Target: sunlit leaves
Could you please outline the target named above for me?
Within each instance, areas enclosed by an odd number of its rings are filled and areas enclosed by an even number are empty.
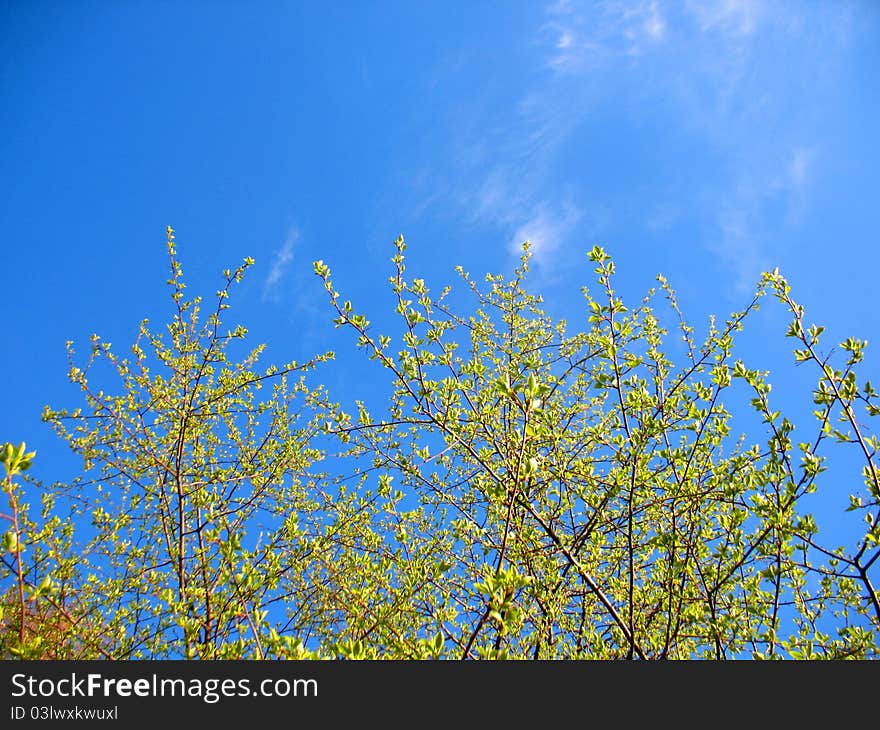
[[[370,388],[348,405],[335,404],[316,380],[332,354],[260,367],[264,346],[243,350],[246,328],[222,326],[234,289],[254,260],[226,271],[207,314],[200,297],[188,297],[172,229],[167,230],[172,312],[164,327],[143,322],[127,358],[96,334],[82,359],[68,342],[69,376],[83,399],[77,408],[45,408],[44,417],[83,459],[83,477],[68,485],[42,486],[42,517],[31,519],[14,476],[25,474],[34,455],[8,443],[1,451],[11,509],[1,541],[11,586],[0,615],[10,654],[117,657],[412,659],[439,658],[841,658],[876,656],[880,609],[875,588],[880,561],[880,475],[875,460],[880,442],[870,422],[880,411],[872,383],[857,376],[868,342],[851,337],[829,351],[822,326],[804,322],[805,312],[778,271],[766,274],[748,305],[723,319],[712,316],[701,338],[679,309],[675,292],[663,276],[638,305],[626,305],[617,290],[613,258],[598,245],[588,252],[582,310],[573,324],[552,319],[527,285],[531,255],[527,244],[513,273],[475,279],[457,267],[462,292],[445,286],[437,296],[424,279],[409,276],[403,236],[393,242],[389,316],[364,310],[338,292],[327,263],[316,261],[313,269],[327,295],[331,318],[386,376],[387,388]],[[816,385],[802,395],[815,419],[808,425],[782,409],[758,352],[744,359],[735,339],[768,293],[787,309],[795,362],[814,369]],[[847,545],[827,544],[824,515],[814,514],[808,496],[822,490],[854,516]],[[851,451],[860,466],[839,472],[833,448]],[[38,615],[44,629],[29,628]]]
[[[399,475],[404,495],[429,508],[423,534],[443,533],[455,580],[439,595],[463,608],[445,630],[459,644],[452,655],[492,658],[515,656],[738,656],[751,646],[756,657],[803,650],[801,642],[782,638],[781,606],[799,602],[823,572],[821,551],[795,560],[795,547],[820,532],[813,515],[796,509],[804,495],[812,493],[827,466],[818,446],[829,434],[871,448],[870,436],[848,436],[828,425],[828,410],[860,397],[851,371],[836,373],[821,361],[823,376],[815,395],[821,426],[817,443],[802,443],[799,461],[791,456],[793,423],[774,407],[768,373],[734,358],[734,337],[768,288],[781,297],[791,290],[777,271],[766,276],[751,304],[719,324],[713,317],[705,341],[698,345],[665,278],[657,277],[687,349],[688,361],[678,369],[664,351],[665,317],[653,309],[650,295],[635,309],[628,308],[613,289],[614,263],[600,246],[589,251],[601,297],[585,289],[587,329],[569,336],[564,323],[553,323],[523,286],[530,256],[527,247],[512,279],[490,273],[482,289],[459,267],[457,271],[473,298],[473,308],[463,315],[433,300],[423,279],[406,280],[404,240],[395,241],[393,286],[405,348],[392,357],[386,352],[390,335],[375,341],[343,306],[326,270],[317,268],[342,323],[353,327],[362,346],[385,367],[394,388],[387,421],[375,420],[361,409],[360,428],[352,432],[352,454],[369,454],[374,467]],[[863,638],[877,619],[857,586],[861,563],[849,557],[852,582],[821,580],[814,599],[833,612],[843,605],[867,624],[846,634]],[[763,444],[740,437],[723,399],[731,388],[739,388],[764,423]],[[802,338],[807,360],[824,331],[820,326],[802,326],[803,307],[791,303],[796,319],[787,334]],[[529,585],[507,593],[494,586],[509,569],[531,578]],[[857,354],[861,343],[848,340],[843,349]],[[439,362],[446,369],[442,377],[432,375]],[[423,631],[435,617],[425,610]],[[416,328],[424,325],[431,336],[422,337]]]

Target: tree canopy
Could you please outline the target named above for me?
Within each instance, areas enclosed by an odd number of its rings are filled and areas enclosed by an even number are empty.
[[[880,555],[880,481],[873,421],[880,411],[874,389],[857,371],[867,343],[851,337],[828,351],[781,273],[765,273],[750,301],[697,340],[665,278],[633,307],[617,293],[614,262],[599,246],[589,251],[595,281],[583,289],[583,319],[574,326],[547,316],[541,297],[529,290],[529,245],[511,276],[487,275],[482,282],[457,269],[467,300],[408,276],[404,239],[395,241],[390,284],[396,307],[397,331],[382,332],[338,290],[326,263],[315,262],[336,327],[345,329],[390,386],[387,403],[367,393],[353,404],[340,404],[320,381],[333,353],[262,367],[262,345],[235,357],[246,328],[223,329],[230,294],[253,261],[227,272],[207,317],[200,297],[187,298],[173,232],[168,228],[172,317],[160,330],[144,321],[127,358],[95,335],[82,362],[69,342],[70,378],[82,400],[74,409],[45,407],[44,418],[83,460],[83,474],[66,485],[23,478],[35,455],[10,444],[3,451],[7,497],[0,649],[8,657],[481,659],[872,658],[877,656],[880,606],[875,586]],[[776,409],[768,374],[737,357],[736,339],[764,299],[785,310],[796,362],[814,368],[816,385],[803,395],[815,417],[811,430]],[[812,513],[808,494],[833,489],[840,507],[865,517],[848,523],[845,542],[825,528],[836,515]],[[854,467],[844,484],[826,469],[834,445]],[[40,496],[40,516],[23,500]]]

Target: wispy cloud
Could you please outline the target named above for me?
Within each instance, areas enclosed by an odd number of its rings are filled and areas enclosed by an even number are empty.
[[[543,121],[552,125],[558,138],[577,128],[572,115],[583,119],[614,104],[614,113],[637,124],[648,114],[654,126],[675,120],[677,134],[686,133],[694,153],[705,158],[706,176],[698,181],[670,172],[656,199],[640,199],[640,204],[655,213],[646,216],[646,229],[667,227],[675,216],[695,217],[709,236],[705,244],[729,266],[740,287],[752,286],[761,268],[774,264],[770,232],[782,225],[798,225],[822,154],[821,107],[822,91],[833,87],[833,67],[845,47],[853,10],[838,6],[805,8],[798,4],[752,0],[694,0],[685,4],[651,1],[627,2],[608,0],[601,2],[569,2],[548,5],[542,32],[550,82],[531,92],[533,107],[542,109]],[[557,109],[569,116],[568,127],[552,124]],[[694,201],[689,207],[669,202],[673,198]],[[800,59],[797,68],[788,61],[794,55]],[[799,114],[790,114],[794,104]]]
[[[568,74],[585,72],[602,66],[612,57],[617,55],[640,56],[664,40],[667,30],[667,23],[660,3],[656,0],[644,0],[637,2],[618,0],[608,0],[586,6],[580,3],[552,4],[547,9],[547,20],[541,28],[541,34],[550,37],[553,50],[547,60],[547,66],[554,71]]]
[[[802,190],[807,183],[808,183],[814,156],[813,150],[808,148],[796,148],[793,153],[789,162],[787,172],[788,183],[793,188],[798,191]]]
[[[835,67],[846,48],[853,11],[842,5],[817,6],[773,0],[555,0],[545,7],[525,48],[531,67],[502,105],[476,100],[458,110],[449,160],[454,172],[444,186],[471,220],[501,229],[514,255],[524,239],[532,240],[535,262],[546,272],[565,266],[594,241],[612,242],[614,225],[631,229],[637,214],[647,234],[660,236],[682,221],[702,234],[702,245],[724,263],[734,280],[750,287],[761,268],[775,265],[780,227],[799,225],[824,156],[823,101],[836,84]],[[615,145],[632,165],[631,145],[649,153],[645,169],[615,169]],[[604,183],[606,170],[615,187]]]
[[[581,223],[598,221],[600,216],[597,210],[586,210],[574,203],[570,196],[559,199],[548,199],[541,196],[539,188],[519,179],[512,169],[500,163],[488,174],[473,198],[476,202],[471,215],[473,221],[488,221],[507,230],[509,235],[508,250],[513,257],[520,257],[523,243],[529,241],[532,261],[547,275],[560,265],[560,256]]]
[[[652,2],[650,8],[650,13],[644,24],[644,28],[648,35],[655,40],[659,40],[664,37],[666,30],[666,24],[659,10],[656,2]]]
[[[489,222],[505,230],[511,254],[518,257],[523,241],[530,240],[534,263],[546,274],[563,267],[589,243],[597,240],[607,219],[608,202],[575,194],[577,185],[560,185],[555,167],[577,131],[608,92],[605,73],[619,57],[637,58],[665,42],[669,27],[661,3],[656,0],[637,2],[604,2],[588,17],[583,16],[583,4],[572,0],[559,0],[547,8],[545,19],[539,24],[532,48],[537,53],[535,73],[513,101],[512,111],[504,119],[492,118],[465,131],[459,130],[457,159],[462,175],[470,184],[459,189],[459,203],[469,210],[472,221]]]
[[[533,259],[538,265],[547,268],[552,267],[558,250],[568,237],[582,216],[581,211],[569,203],[560,207],[549,208],[546,204],[539,204],[531,218],[522,223],[515,232],[509,244],[510,253],[517,254],[521,252],[523,243],[528,241]]]
[[[278,289],[283,277],[294,257],[294,248],[300,237],[298,229],[292,228],[289,232],[282,246],[276,251],[272,264],[264,282],[263,293],[263,299],[277,301],[278,297]]]
[[[766,4],[760,0],[691,0],[687,5],[688,11],[697,19],[701,31],[716,30],[731,34],[745,36],[753,33],[762,19]]]
[[[812,148],[797,146],[781,150],[761,169],[739,171],[736,183],[731,185],[724,200],[713,197],[710,201],[714,207],[707,221],[715,227],[715,235],[709,238],[707,245],[728,267],[734,276],[733,287],[738,292],[748,291],[754,286],[762,270],[772,269],[780,263],[773,258],[778,254],[768,242],[770,230],[779,226],[797,226],[807,203],[809,191],[812,184],[815,153]],[[768,208],[780,212],[768,217]]]

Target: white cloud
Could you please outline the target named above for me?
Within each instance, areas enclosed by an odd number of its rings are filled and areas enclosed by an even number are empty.
[[[803,211],[807,203],[815,154],[812,148],[795,146],[778,152],[764,167],[746,168],[739,172],[737,183],[732,186],[713,215],[717,233],[708,246],[728,267],[734,275],[734,289],[740,293],[746,293],[754,288],[761,271],[774,268],[780,264],[772,258],[777,254],[768,240],[770,232],[781,227],[798,225]],[[765,211],[768,206],[782,210],[781,216],[768,216]]]
[[[603,0],[550,5],[546,10],[544,61],[552,79],[527,93],[531,108],[541,110],[533,125],[534,130],[550,129],[555,142],[552,152],[568,149],[563,138],[596,111],[607,114],[610,107],[624,122],[639,126],[645,118],[642,109],[649,109],[651,125],[675,124],[673,135],[685,136],[706,173],[700,180],[671,170],[660,173],[664,183],[651,192],[634,181],[635,204],[647,210],[645,229],[657,232],[688,217],[705,231],[707,247],[723,260],[740,286],[754,286],[753,278],[779,254],[777,230],[798,225],[809,202],[809,193],[821,155],[822,128],[815,123],[822,116],[822,95],[834,86],[834,67],[846,47],[853,11],[839,5],[809,7],[775,0],[689,0],[685,2]],[[627,207],[616,204],[620,216]]]
[[[539,198],[537,190],[519,180],[501,165],[488,174],[474,197],[477,202],[472,214],[474,220],[492,222],[510,233],[508,251],[517,258],[521,253],[523,243],[528,240],[531,245],[532,261],[547,272],[556,266],[558,259],[556,255],[569,239],[578,224],[585,220],[584,212],[569,199],[557,202]]]
[[[762,0],[692,0],[688,4],[688,11],[697,18],[701,31],[713,30],[736,35],[747,36],[755,32],[762,19],[765,10],[765,6]]]
[[[760,245],[760,233],[756,224],[756,199],[737,198],[721,205],[717,213],[715,238],[709,238],[709,249],[726,265],[733,275],[732,290],[739,294],[747,294],[753,290],[761,271],[770,268]]]
[[[666,36],[667,24],[658,0],[643,0],[639,2],[629,2],[622,0],[605,0],[604,2],[585,5],[552,5],[547,9],[548,19],[543,30],[552,34],[556,38],[555,49],[547,61],[547,67],[561,73],[578,73],[597,68],[618,55],[638,56],[649,51]]]
[[[802,190],[809,180],[809,176],[814,156],[813,150],[808,148],[796,148],[793,152],[788,167],[788,179],[790,186],[797,190]]]
[[[644,27],[649,36],[656,40],[660,40],[664,37],[666,30],[666,24],[659,10],[656,2],[652,2],[650,8],[650,15],[645,19]]]
[[[300,236],[299,232],[295,229],[291,229],[282,245],[276,252],[271,266],[264,283],[263,294],[264,300],[269,299],[277,299],[277,288],[294,257],[294,247]]]
[[[582,216],[580,211],[571,204],[555,209],[545,203],[538,205],[532,216],[518,226],[509,244],[511,254],[520,255],[524,241],[529,241],[533,261],[545,268],[552,268],[557,252]]]
[[[705,246],[727,265],[733,279],[753,285],[754,272],[776,257],[780,226],[799,224],[822,153],[821,98],[835,83],[834,65],[844,49],[853,12],[836,6],[805,7],[775,0],[709,0],[674,2],[659,0],[556,0],[547,6],[530,47],[534,64],[500,116],[497,106],[470,106],[455,132],[455,178],[469,183],[454,187],[456,199],[472,220],[495,225],[509,237],[509,250],[517,256],[524,239],[532,240],[534,259],[546,273],[573,259],[573,249],[599,237],[609,241],[614,224],[629,224],[637,210],[646,232],[658,233],[683,224],[702,231]],[[627,184],[608,191],[596,181],[598,172],[589,168],[592,148],[609,164],[599,142],[579,136],[599,118],[595,131],[604,135],[610,117],[625,130],[620,137],[613,128],[608,130],[610,144],[629,144],[628,135],[648,135],[633,140],[665,166],[642,178],[637,173]],[[687,149],[685,160],[667,160],[662,149],[664,135]],[[567,156],[575,157],[586,175],[580,178]]]

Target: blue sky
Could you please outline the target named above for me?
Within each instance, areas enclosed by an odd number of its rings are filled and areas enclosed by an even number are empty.
[[[64,476],[64,448],[39,420],[42,406],[78,406],[77,394],[66,378],[65,340],[74,340],[84,353],[90,332],[127,348],[142,316],[161,322],[168,314],[164,227],[174,225],[190,291],[213,294],[224,269],[251,255],[258,264],[233,299],[233,312],[276,363],[336,348],[339,362],[323,377],[344,401],[363,394],[367,365],[335,330],[310,262],[324,259],[342,291],[374,317],[392,310],[386,285],[393,240],[401,232],[408,238],[411,270],[438,290],[453,279],[456,264],[476,274],[511,271],[524,238],[534,243],[534,284],[552,312],[577,322],[581,287],[592,279],[585,252],[598,243],[615,256],[624,297],[639,298],[662,271],[679,293],[683,309],[701,331],[711,311],[722,316],[744,305],[762,270],[780,267],[809,313],[837,341],[851,335],[876,341],[877,210],[880,185],[880,5],[872,2],[646,1],[554,2],[46,2],[10,0],[0,6],[4,53],[0,54],[0,221],[3,233],[4,398],[0,416],[0,440],[25,441],[40,452],[38,475],[48,480]],[[773,386],[812,381],[790,367],[783,315],[772,308],[758,317],[742,342],[751,366],[773,368]],[[869,349],[867,371],[877,372],[878,354]]]

